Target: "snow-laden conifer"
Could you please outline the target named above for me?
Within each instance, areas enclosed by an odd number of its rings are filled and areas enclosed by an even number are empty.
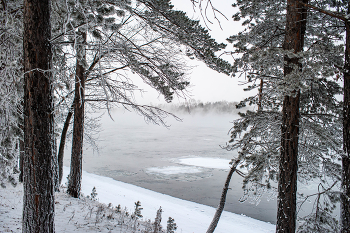
[[[171,217],[169,217],[167,223],[167,227],[166,232],[169,233],[175,233],[177,229],[177,226],[174,219]]]
[[[298,151],[298,181],[302,184],[309,182],[320,182],[327,188],[340,181],[340,166],[339,161],[342,140],[341,129],[341,104],[335,97],[343,92],[336,80],[337,75],[339,72],[338,67],[342,67],[343,61],[342,57],[343,51],[342,46],[333,42],[340,38],[343,30],[338,21],[331,19],[325,22],[323,16],[318,13],[308,14],[303,51],[295,54],[283,48],[285,34],[286,14],[286,1],[246,1],[242,0],[233,5],[239,8],[239,12],[234,16],[234,20],[242,20],[247,29],[237,35],[231,36],[228,40],[233,43],[237,57],[235,61],[236,74],[245,77],[248,91],[253,91],[254,95],[242,101],[238,106],[254,105],[255,109],[240,114],[241,118],[235,121],[231,133],[231,141],[226,149],[239,149],[239,158],[243,161],[242,166],[246,167],[248,172],[244,179],[245,195],[242,200],[258,195],[257,201],[268,190],[275,189],[278,179],[281,148],[281,132],[283,99],[285,95],[294,96],[300,91]],[[299,59],[301,70],[297,68],[287,76],[284,77],[285,56]],[[328,221],[320,224],[328,224],[333,221]],[[331,211],[330,207],[327,211]]]
[[[154,226],[154,231],[152,232],[157,233],[161,233],[162,231],[162,227],[161,223],[162,219],[162,213],[163,211],[161,207],[157,210],[157,211],[155,220],[153,224]]]

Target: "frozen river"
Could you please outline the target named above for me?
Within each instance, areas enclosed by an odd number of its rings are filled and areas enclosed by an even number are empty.
[[[229,161],[235,156],[235,152],[229,152],[220,148],[220,145],[224,145],[229,140],[228,131],[232,127],[231,121],[238,116],[226,114],[178,114],[184,121],[179,123],[173,119],[167,119],[170,128],[145,123],[142,117],[134,113],[119,111],[112,112],[113,121],[105,114],[102,119],[102,130],[99,144],[101,149],[99,155],[88,149],[84,149],[83,162],[83,169],[89,172],[108,177],[183,199],[215,207],[217,206],[229,167]],[[239,200],[243,193],[241,189],[242,183],[242,178],[234,173],[228,194],[225,210],[236,213],[245,215],[268,222],[276,223],[276,199],[272,200],[262,199],[258,206],[247,201],[242,204]],[[65,156],[65,165],[68,166],[70,161],[70,155],[67,149]]]

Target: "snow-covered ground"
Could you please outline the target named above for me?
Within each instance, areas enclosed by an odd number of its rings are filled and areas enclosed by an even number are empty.
[[[55,220],[56,228],[56,232],[133,232],[134,222],[124,214],[116,214],[114,207],[120,205],[130,213],[134,210],[135,202],[140,201],[142,209],[143,220],[149,220],[154,221],[157,211],[161,206],[163,211],[162,220],[163,228],[166,228],[166,222],[169,216],[175,219],[178,228],[176,232],[181,233],[198,233],[205,232],[211,221],[215,211],[215,208],[183,200],[159,193],[108,178],[85,172],[83,172],[82,189],[84,196],[89,195],[95,186],[99,203],[106,203],[102,205],[87,198],[75,199],[70,197],[63,192],[57,193],[55,202],[56,214]],[[0,232],[21,232],[22,196],[22,188],[19,184],[16,188],[10,187],[1,191],[0,196]],[[263,233],[274,232],[276,227],[272,224],[253,219],[248,217],[228,212],[223,212],[222,216],[215,232]],[[197,161],[189,160],[184,160],[179,163],[193,165]],[[64,178],[68,175],[69,170],[66,166],[64,169]],[[212,161],[211,165],[220,166],[221,161],[217,160],[216,163]],[[143,223],[146,228],[148,223]],[[168,172],[172,170],[174,168],[169,168]]]

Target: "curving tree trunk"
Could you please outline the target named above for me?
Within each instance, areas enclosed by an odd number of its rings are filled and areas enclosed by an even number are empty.
[[[76,75],[75,76],[75,87],[74,110],[73,137],[72,142],[72,152],[71,157],[70,172],[67,192],[73,197],[78,198],[80,195],[81,187],[82,165],[83,136],[84,126],[84,99],[85,77],[85,69],[82,63],[86,60],[85,49],[86,33],[82,33],[83,41],[77,47]]]
[[[24,78],[25,82],[24,93],[24,134],[25,152],[23,160],[23,184],[24,190],[22,232],[29,233],[54,232],[54,193],[52,154],[53,126],[54,124],[53,111],[52,78],[51,71],[51,57],[52,59],[50,40],[51,35],[50,20],[50,0],[24,0],[24,36],[23,40],[24,54],[24,69],[25,73]]]
[[[19,157],[18,161],[19,169],[19,182],[23,183],[23,167],[24,153],[25,148],[24,143],[24,138],[19,140]],[[24,133],[24,121],[23,123],[19,123],[19,127]],[[22,109],[24,109],[24,98],[21,102]]]
[[[291,233],[296,231],[296,195],[297,191],[298,149],[299,119],[299,114],[300,92],[296,89],[290,96],[286,95],[283,102],[281,134],[281,153],[279,167],[278,196],[278,206],[276,230],[277,233]],[[290,50],[297,53],[303,50],[307,11],[299,1],[300,0],[288,0],[287,3],[285,37],[283,48],[285,50]],[[301,65],[298,58],[290,58],[286,55],[284,59],[285,60],[284,75],[285,77],[294,72],[294,69],[301,69]],[[308,0],[303,0],[302,3],[308,3]]]
[[[59,180],[58,182],[59,186],[62,182],[63,174],[63,165],[64,151],[67,134],[71,119],[71,118],[73,114],[72,109],[74,106],[74,104],[68,113],[64,124],[64,126],[61,135],[59,150],[58,155],[58,172]]]
[[[346,32],[345,56],[344,77],[344,98],[343,121],[343,149],[345,153],[342,159],[342,188],[343,194],[341,198],[341,233],[350,233],[350,22],[345,20]],[[350,2],[348,2],[348,14],[350,14]]]
[[[23,140],[19,140],[19,148],[20,152],[19,157],[19,172],[20,170],[19,177],[19,182],[23,183],[23,168],[24,152],[24,142]]]
[[[220,202],[216,210],[215,214],[211,223],[209,227],[208,228],[206,233],[213,233],[218,223],[225,206],[226,198],[229,187],[230,181],[234,172],[235,172],[240,160],[236,160],[232,165],[226,179],[226,181],[221,195]]]

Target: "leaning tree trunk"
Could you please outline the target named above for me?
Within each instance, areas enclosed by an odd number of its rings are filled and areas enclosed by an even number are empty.
[[[84,123],[84,99],[85,77],[85,69],[83,65],[86,58],[85,51],[86,33],[82,33],[83,41],[77,47],[77,54],[75,82],[74,114],[73,132],[72,149],[70,169],[70,172],[67,191],[72,197],[79,198],[81,188],[82,164],[83,137]]]
[[[23,140],[19,140],[19,148],[20,152],[19,157],[19,182],[23,183],[23,168],[24,152],[24,142]]]
[[[295,89],[291,94],[284,97],[282,113],[281,140],[281,151],[279,167],[278,196],[278,206],[276,230],[277,233],[285,232],[291,233],[296,231],[296,194],[297,190],[298,150],[299,116],[300,91]],[[285,39],[283,49],[297,53],[303,50],[304,38],[306,27],[306,19],[307,11],[299,2],[299,0],[288,0],[287,3],[286,26],[285,31]],[[301,69],[301,65],[298,58],[290,58],[286,55],[285,58],[284,77],[290,75],[296,69]],[[308,2],[308,0],[303,0],[304,4]],[[298,80],[293,81],[298,82]]]
[[[22,232],[29,233],[54,232],[54,192],[52,162],[53,114],[53,101],[52,88],[51,61],[52,56],[51,51],[50,39],[51,35],[50,20],[50,0],[24,0],[24,36],[23,40],[24,54],[25,87],[24,88],[24,130],[25,152],[23,164],[23,184],[24,190]]]
[[[18,161],[19,171],[19,182],[23,183],[23,167],[24,153],[25,148],[24,143],[24,138],[19,140],[19,157]],[[20,129],[24,132],[24,123],[19,123],[18,125]],[[21,101],[21,104],[23,110],[24,108],[24,101]]]
[[[59,150],[58,155],[58,172],[59,180],[58,182],[59,186],[62,182],[63,174],[63,165],[64,151],[67,134],[71,118],[73,114],[72,112],[72,108],[71,108],[68,113],[65,121],[63,129],[61,135]],[[73,106],[74,108],[74,105]]]
[[[350,233],[350,25],[349,21],[345,22],[346,28],[346,44],[345,55],[344,78],[344,98],[343,121],[343,149],[345,153],[342,159],[342,188],[343,194],[341,198],[341,233]],[[348,4],[348,14],[350,14],[350,1]]]
[[[206,233],[213,233],[218,223],[225,206],[226,198],[229,187],[230,181],[234,172],[235,172],[238,165],[240,161],[238,158],[232,165],[226,179],[226,181],[221,195],[220,202],[216,210],[215,214],[211,223],[209,227],[208,228]]]

